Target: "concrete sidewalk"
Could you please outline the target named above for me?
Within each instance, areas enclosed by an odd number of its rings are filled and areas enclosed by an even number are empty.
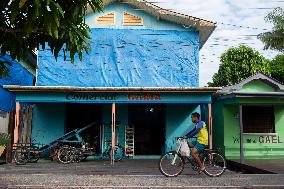
[[[248,175],[236,173],[228,170],[220,177],[214,178],[209,177],[204,174],[199,175],[191,169],[190,165],[186,165],[183,174],[175,178],[167,178],[160,173],[158,167],[158,159],[154,160],[124,160],[111,165],[109,161],[96,160],[69,164],[60,164],[56,162],[46,161],[41,161],[37,163],[30,163],[25,165],[19,166],[12,164],[8,164],[0,166],[0,187],[11,188],[253,188],[261,186],[260,188],[266,188],[270,187],[275,188],[284,188],[284,175]]]
[[[17,173],[22,174],[54,174],[52,173],[61,174],[91,175],[89,174],[96,175],[161,175],[158,166],[158,161],[160,161],[156,159],[150,160],[142,160],[133,159],[129,160],[125,160],[117,162],[113,165],[110,164],[110,161],[100,160],[90,160],[78,163],[63,164],[46,160],[41,160],[37,163],[28,163],[24,165],[6,164],[0,167],[0,175],[3,174]],[[195,175],[198,173],[191,169],[190,165],[186,163],[183,175]]]
[[[254,167],[273,173],[280,174],[284,174],[284,159],[251,159],[249,160],[245,160],[243,164],[246,165]],[[239,160],[238,160],[234,160],[232,161],[239,162]]]

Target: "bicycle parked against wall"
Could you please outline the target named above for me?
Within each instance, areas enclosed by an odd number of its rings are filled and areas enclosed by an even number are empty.
[[[80,133],[90,127],[95,125],[96,123],[95,122],[90,124],[83,128],[78,128],[68,133],[67,133],[53,141],[48,144],[44,145],[37,144],[33,141],[32,143],[22,143],[14,144],[13,157],[14,160],[16,164],[21,165],[25,164],[29,162],[37,162],[41,154],[46,151],[50,150],[56,152],[54,155],[57,156],[57,152],[58,150],[61,146],[65,146],[67,143],[69,146],[73,146],[75,147],[81,144],[85,141],[83,139],[80,134]]]
[[[27,163],[27,162],[31,163],[35,163],[39,160],[40,154],[38,145],[34,144],[36,143],[30,144],[23,144],[23,143],[16,146],[15,145],[15,149],[13,152],[13,158],[16,164],[18,165],[22,165]]]
[[[97,156],[101,159],[110,159],[111,157],[111,142],[107,140],[106,144],[107,143],[106,147],[103,152],[101,154],[96,151],[97,147],[91,147],[86,143],[82,143],[82,146],[78,148],[79,147],[75,147],[68,145],[61,146],[61,147],[58,151],[57,155],[58,159],[59,162],[65,164],[75,162],[79,162],[85,160],[87,157],[92,156]],[[125,154],[124,152],[124,148],[118,144],[114,146],[114,160],[116,161],[120,161],[124,158]]]
[[[184,169],[185,164],[187,163],[184,158],[181,154],[181,146],[183,142],[188,142],[184,139],[180,138],[178,138],[177,143],[177,148],[175,151],[171,151],[167,152],[163,155],[161,157],[159,161],[159,169],[162,174],[168,177],[176,177],[182,173]],[[226,169],[227,163],[225,158],[218,149],[206,149],[200,153],[200,158],[202,162],[205,167],[205,174],[211,177],[217,177],[222,175]],[[189,164],[190,163],[194,171],[198,171],[199,170],[199,166],[198,165],[194,160],[191,155],[190,156],[186,158]]]

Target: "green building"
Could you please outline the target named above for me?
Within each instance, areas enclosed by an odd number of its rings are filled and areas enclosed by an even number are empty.
[[[261,73],[258,74],[246,79],[235,85],[226,87],[216,93],[216,98],[213,104],[213,146],[221,148],[228,159],[239,159],[242,161],[245,159],[277,159],[284,157],[284,85],[276,81]]]

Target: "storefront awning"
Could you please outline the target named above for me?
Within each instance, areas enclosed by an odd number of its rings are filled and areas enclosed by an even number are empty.
[[[56,87],[48,86],[13,86],[9,85],[3,87],[16,94],[16,101],[21,102],[51,102],[74,103],[181,103],[202,104],[206,104],[211,103],[211,95],[221,88],[209,87],[199,87],[189,88],[185,87],[181,88],[180,87],[176,88],[171,87],[171,88],[148,87],[142,88],[128,88],[124,87],[120,88],[113,87],[115,88],[105,87],[101,88],[93,87],[70,87],[66,86],[62,87],[54,86]]]

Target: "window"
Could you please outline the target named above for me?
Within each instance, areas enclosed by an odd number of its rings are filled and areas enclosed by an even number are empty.
[[[267,106],[243,106],[243,125],[244,133],[274,133],[275,131],[274,109],[273,107]]]
[[[127,12],[124,12],[123,17],[123,25],[128,26],[141,26],[143,25],[143,21],[141,17],[131,14]]]
[[[110,12],[110,13],[97,17],[96,22],[97,24],[102,25],[114,25],[115,23],[115,14],[114,12]]]

